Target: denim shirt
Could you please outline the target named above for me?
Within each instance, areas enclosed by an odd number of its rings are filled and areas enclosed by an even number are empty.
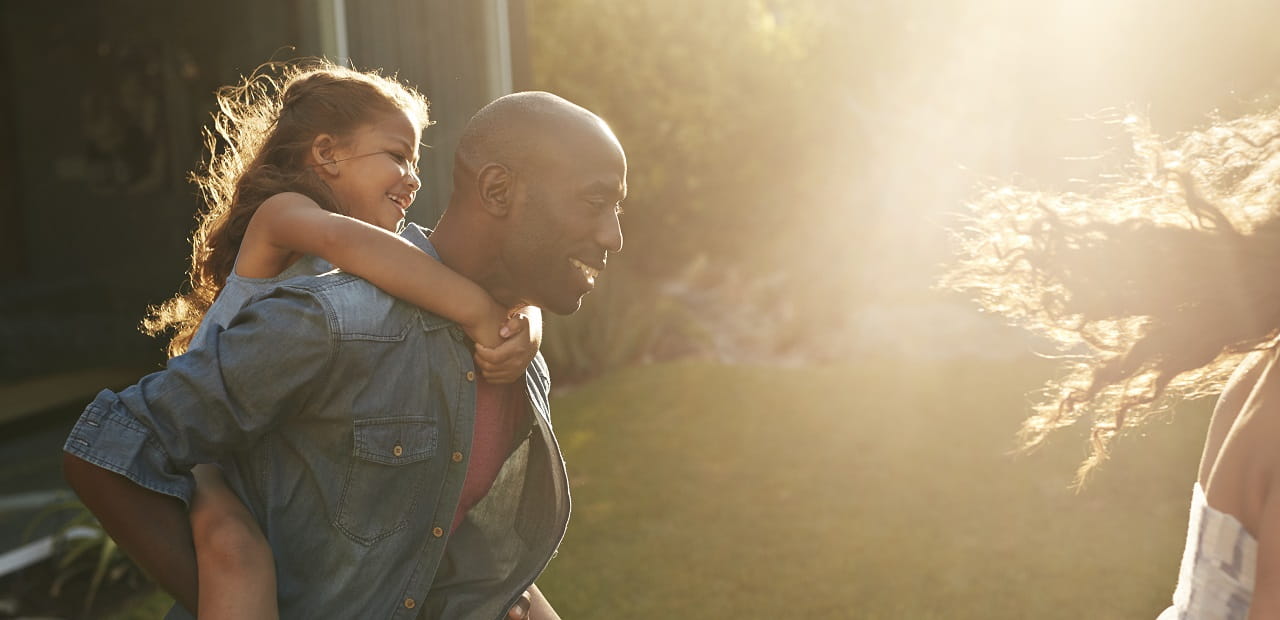
[[[465,478],[475,413],[475,370],[465,336],[454,323],[389,296],[356,275],[334,272],[286,281],[248,303],[224,329],[213,329],[186,354],[170,360],[166,368],[117,393],[103,390],[86,409],[65,443],[66,452],[131,479],[140,486],[190,502],[194,484],[189,469],[197,463],[221,462],[228,481],[261,525],[275,556],[280,610],[282,618],[500,618],[548,563],[564,534],[570,507],[564,463],[550,424],[547,368],[539,353],[524,375],[533,421],[488,494],[453,533],[449,530]],[[403,236],[438,259],[422,230],[412,225]],[[170,617],[186,617],[176,606]]]

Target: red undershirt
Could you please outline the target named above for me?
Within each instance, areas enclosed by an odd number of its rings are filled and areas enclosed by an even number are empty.
[[[512,450],[516,434],[524,424],[528,409],[523,380],[505,384],[492,384],[477,376],[476,383],[476,408],[472,446],[460,502],[450,530],[456,530],[468,512],[487,494]]]

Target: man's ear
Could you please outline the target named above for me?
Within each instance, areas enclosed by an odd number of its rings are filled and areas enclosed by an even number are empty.
[[[498,163],[489,163],[482,168],[477,175],[477,193],[484,209],[496,217],[505,217],[510,211],[514,197],[514,173],[505,165]]]
[[[311,164],[323,175],[334,177],[338,176],[339,172],[336,154],[338,143],[336,138],[330,134],[319,134],[313,139],[309,153]]]

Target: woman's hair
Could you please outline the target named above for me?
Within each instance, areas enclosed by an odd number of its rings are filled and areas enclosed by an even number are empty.
[[[1169,142],[1159,141],[1143,120],[1131,116],[1123,121],[1133,141],[1135,156],[1126,169],[1090,193],[1040,192],[1011,187],[990,188],[969,205],[964,227],[958,231],[959,258],[942,285],[971,294],[985,311],[998,314],[1056,344],[1063,373],[1046,385],[1020,433],[1024,449],[1040,445],[1051,431],[1091,418],[1091,454],[1079,468],[1078,484],[1106,457],[1109,443],[1120,431],[1139,425],[1174,399],[1203,397],[1219,391],[1244,352],[1275,347],[1280,330],[1280,182],[1280,111],[1217,123]]]
[[[166,350],[171,357],[185,352],[195,331],[230,274],[250,219],[267,198],[286,191],[304,194],[328,211],[343,212],[329,189],[306,161],[315,136],[326,133],[341,139],[385,114],[405,112],[419,132],[429,124],[427,100],[417,91],[377,72],[357,71],[322,60],[308,59],[299,61],[265,63],[238,84],[220,88],[216,94],[218,109],[203,132],[207,157],[190,178],[199,187],[205,205],[191,240],[192,250],[188,292],[180,292],[159,306],[150,307],[141,327],[145,333],[155,336],[168,332],[174,333]]]

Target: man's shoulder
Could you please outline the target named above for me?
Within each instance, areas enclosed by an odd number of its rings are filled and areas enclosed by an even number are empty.
[[[312,298],[327,315],[333,329],[340,337],[387,339],[401,339],[413,325],[420,324],[429,330],[452,324],[448,320],[417,308],[386,293],[361,277],[337,270],[330,271],[301,275],[281,282],[257,296],[257,299],[273,296],[299,295]],[[407,240],[438,260],[434,247],[427,238],[431,231],[415,224],[409,224],[401,234]],[[327,263],[309,256],[312,262],[299,271],[316,270],[332,267]]]
[[[418,309],[384,292],[366,280],[355,275],[337,271],[322,274],[298,277],[280,283],[263,296],[301,295],[313,299],[325,313],[338,336],[355,338],[400,339],[420,318]]]

